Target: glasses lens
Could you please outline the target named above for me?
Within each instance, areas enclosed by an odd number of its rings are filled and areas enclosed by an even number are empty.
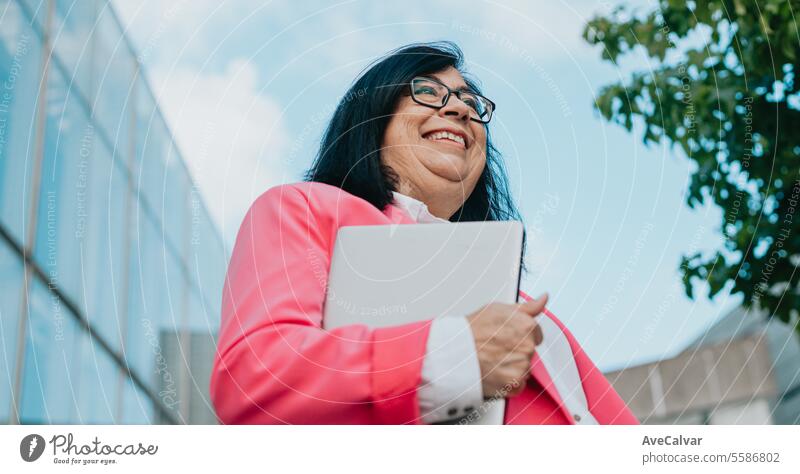
[[[487,114],[487,108],[488,104],[482,97],[466,92],[462,92],[460,95],[461,100],[471,109],[471,118],[482,120]]]
[[[478,116],[475,118],[479,121],[484,123],[488,123],[491,119],[494,107],[492,103],[487,99],[480,96],[475,96],[479,105],[475,110]]]
[[[450,94],[444,85],[426,78],[420,77],[412,80],[411,85],[412,95],[417,102],[433,106],[438,108],[444,106]],[[479,95],[466,91],[462,91],[457,94],[461,100],[470,108],[470,119],[484,123],[488,123],[491,118],[493,110],[493,104],[487,99]]]
[[[482,103],[482,110],[480,120],[485,123],[488,123],[492,117],[494,109],[494,104],[490,101],[482,97],[479,97]]]
[[[447,95],[447,90],[442,85],[432,81],[424,79],[414,79],[412,82],[412,93],[415,99],[428,104],[435,105],[442,105]]]
[[[479,95],[469,92],[460,92],[459,94],[461,101],[465,103],[470,109],[470,119],[484,123],[488,123],[491,118],[493,110],[493,104],[487,99]]]

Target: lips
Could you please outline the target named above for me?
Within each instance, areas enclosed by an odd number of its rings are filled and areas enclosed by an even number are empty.
[[[468,148],[468,139],[464,133],[453,130],[439,129],[440,130],[435,130],[425,133],[422,137],[427,140],[456,144],[464,149]]]

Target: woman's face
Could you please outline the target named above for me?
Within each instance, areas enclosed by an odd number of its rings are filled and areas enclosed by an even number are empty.
[[[447,103],[441,110],[417,104],[410,96],[401,96],[384,135],[381,154],[382,161],[396,172],[400,180],[398,191],[426,202],[432,213],[448,219],[463,203],[472,192],[484,168],[486,160],[486,132],[484,125],[469,119],[469,107],[452,93]],[[426,75],[436,78],[453,90],[467,87],[462,75],[452,67],[441,72]],[[463,137],[463,144],[448,138],[444,131]]]

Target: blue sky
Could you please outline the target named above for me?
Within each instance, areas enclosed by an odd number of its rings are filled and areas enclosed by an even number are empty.
[[[523,290],[534,295],[550,292],[549,308],[570,328],[599,367],[606,370],[672,356],[742,300],[724,291],[708,302],[703,284],[697,302],[686,299],[678,274],[681,253],[715,248],[721,241],[717,231],[720,211],[710,207],[691,210],[683,203],[691,166],[688,159],[666,146],[644,148],[638,134],[604,122],[592,108],[593,99],[602,86],[625,77],[634,68],[648,67],[644,57],[633,58],[618,67],[600,61],[600,52],[581,41],[582,27],[595,12],[607,12],[617,3],[589,1],[511,2],[355,1],[336,2],[171,0],[113,0],[191,170],[229,246],[250,203],[263,191],[279,183],[297,181],[310,163],[330,112],[356,75],[372,60],[389,50],[411,42],[448,39],[457,42],[465,52],[468,70],[481,80],[485,93],[499,105],[491,130],[505,158],[515,196],[525,216],[531,237],[528,260],[532,273],[523,283]]]

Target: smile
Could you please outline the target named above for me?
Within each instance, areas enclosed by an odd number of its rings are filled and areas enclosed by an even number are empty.
[[[427,140],[448,143],[457,144],[461,149],[466,149],[466,142],[465,137],[459,134],[440,130],[427,133],[422,137]]]

